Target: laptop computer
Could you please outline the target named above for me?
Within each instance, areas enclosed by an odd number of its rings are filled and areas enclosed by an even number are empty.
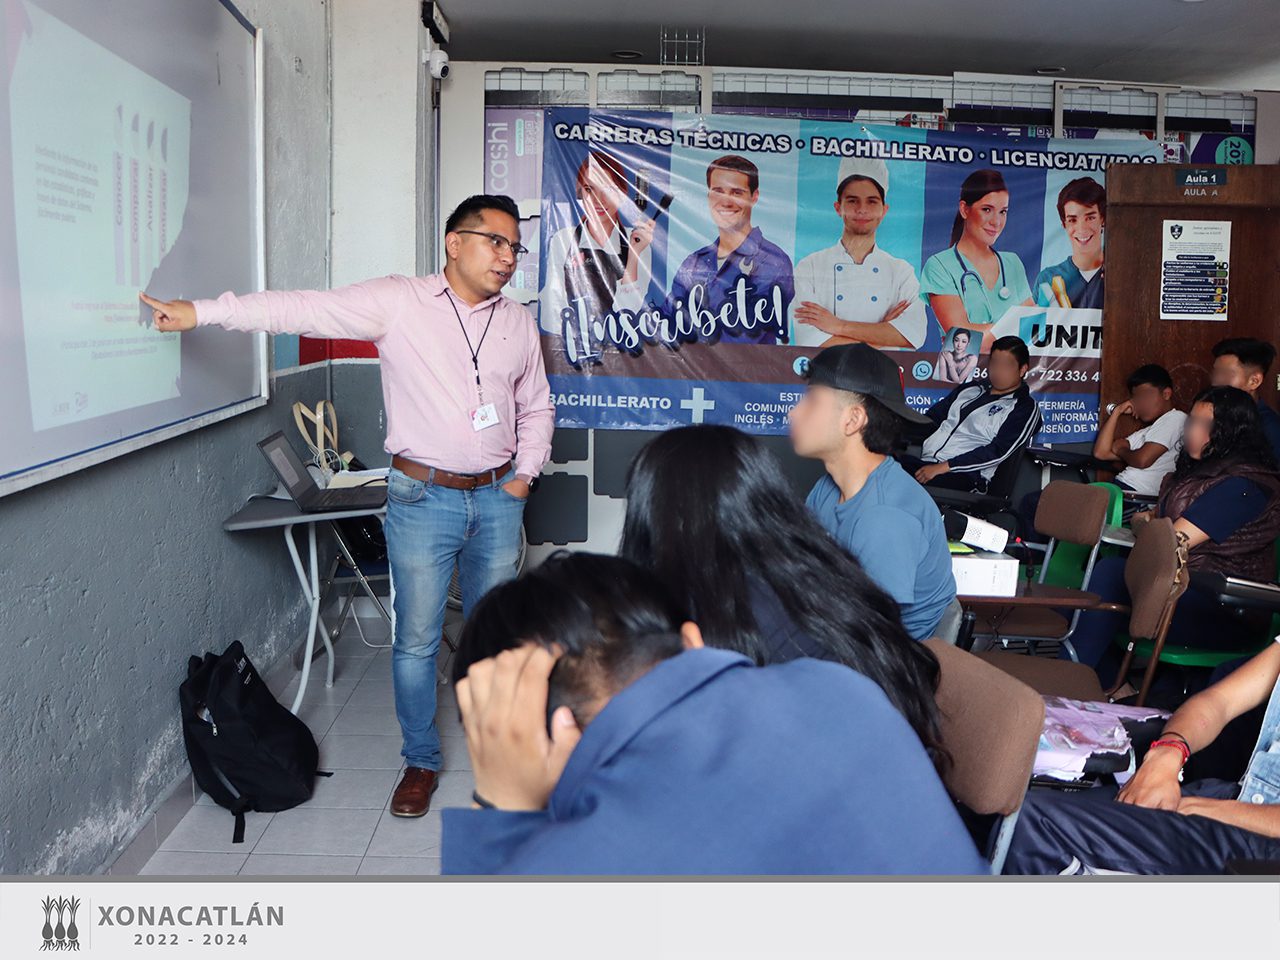
[[[386,486],[382,484],[364,487],[351,487],[329,490],[318,487],[301,458],[296,453],[283,432],[279,431],[259,442],[258,447],[300,509],[305,512],[324,512],[381,508],[386,501]]]

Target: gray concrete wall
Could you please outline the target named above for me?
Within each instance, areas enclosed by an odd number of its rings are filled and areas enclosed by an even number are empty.
[[[291,425],[290,404],[325,396],[326,370],[319,366],[276,379],[269,407],[0,500],[0,543],[4,544],[0,624],[0,874],[87,873],[98,872],[131,837],[187,767],[178,721],[176,692],[189,655],[240,640],[264,672],[299,639],[305,626],[302,602],[279,535],[227,535],[220,523],[251,494],[271,489],[270,475],[254,443],[269,432]],[[325,287],[329,204],[328,42],[325,5],[319,0],[238,0],[241,11],[265,31],[268,286],[280,288]]]
[[[342,447],[353,452],[370,467],[388,466],[390,459],[384,448],[386,425],[381,382],[380,365],[376,362],[354,362],[334,361],[331,368],[333,399],[340,418],[340,438]]]

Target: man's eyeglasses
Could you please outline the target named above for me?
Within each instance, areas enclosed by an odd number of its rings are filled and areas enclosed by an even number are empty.
[[[488,239],[495,252],[502,253],[509,249],[516,261],[529,252],[528,248],[501,235],[493,233],[464,229],[453,231],[461,234],[472,234]]]

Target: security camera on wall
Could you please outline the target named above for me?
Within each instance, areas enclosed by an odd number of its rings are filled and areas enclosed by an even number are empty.
[[[448,77],[450,69],[449,62],[449,56],[445,51],[438,49],[431,52],[428,58],[428,64],[431,76],[438,80],[442,80]]]

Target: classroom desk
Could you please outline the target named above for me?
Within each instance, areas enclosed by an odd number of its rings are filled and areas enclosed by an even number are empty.
[[[1093,609],[1101,603],[1101,597],[1097,594],[1086,591],[1030,581],[1019,580],[1017,591],[1013,596],[962,595],[956,597],[963,606],[1013,607],[1047,607],[1061,609]]]
[[[1194,571],[1191,576],[1190,585],[1200,591],[1215,598],[1219,604],[1229,607],[1242,607],[1280,612],[1280,584],[1227,576],[1219,572],[1205,571]]]
[[[1113,525],[1105,525],[1100,539],[1102,543],[1125,548],[1132,548],[1135,543],[1135,535],[1131,529],[1123,526]]]
[[[310,615],[299,687],[290,711],[296,715],[306,692],[317,632],[321,638],[328,656],[326,687],[332,687],[334,678],[334,650],[328,633],[320,617],[320,596],[316,530],[317,524],[328,523],[336,537],[345,560],[350,564],[367,591],[380,604],[351,555],[348,547],[335,522],[342,519],[385,515],[385,507],[312,513],[301,511],[293,500],[261,496],[251,498],[245,505],[223,523],[224,531],[239,532],[281,528],[283,535],[302,593],[310,608]],[[305,525],[307,529],[308,564],[304,567],[293,533],[295,526]]]
[[[1035,463],[1041,467],[1041,489],[1052,480],[1051,467],[1057,467],[1076,470],[1081,483],[1089,483],[1088,471],[1110,471],[1114,465],[1097,459],[1090,454],[1083,454],[1041,446],[1033,445],[1026,449],[1026,455]]]
[[[1020,579],[1014,596],[958,595],[957,599],[964,609],[960,638],[963,649],[971,649],[979,615],[986,621],[987,629],[982,635],[999,635],[1011,615],[1020,609],[1040,609],[1052,611],[1082,610],[1095,609],[1103,602],[1097,593]],[[1043,640],[1052,641],[1055,637],[1047,636]]]

